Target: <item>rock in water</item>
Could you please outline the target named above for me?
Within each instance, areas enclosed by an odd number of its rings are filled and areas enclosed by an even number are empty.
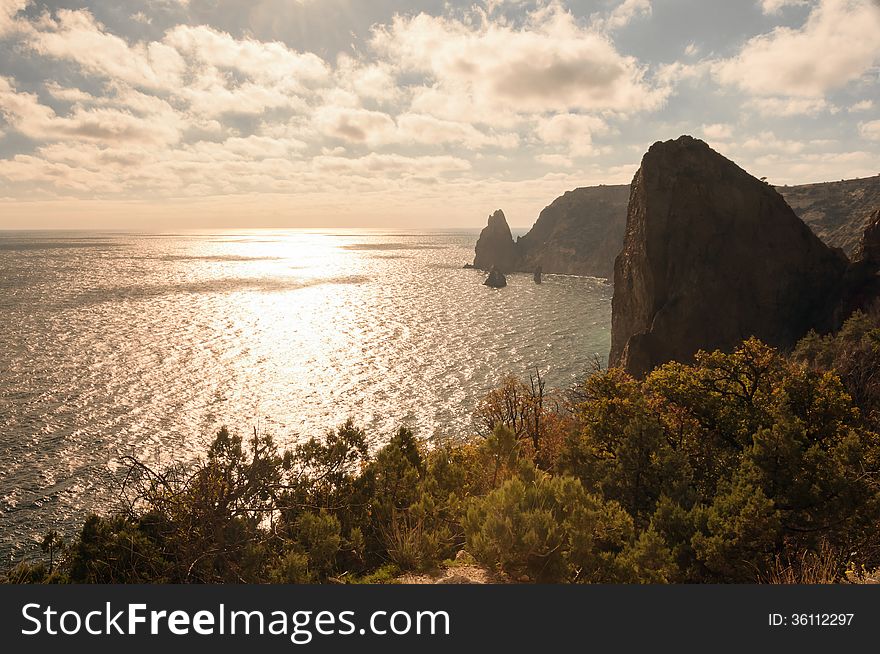
[[[487,286],[493,288],[503,288],[507,286],[506,276],[496,267],[493,267],[488,277],[484,283]]]
[[[542,278],[543,272],[541,267],[538,267],[535,271],[533,277],[535,283],[537,284],[541,284],[542,282]]]
[[[697,350],[729,350],[753,335],[776,347],[789,348],[810,329],[827,330],[832,327],[847,264],[846,256],[822,243],[773,188],[750,175],[699,140],[684,135],[677,140],[654,144],[644,157],[632,184],[623,249],[615,261],[610,362],[638,376],[669,360],[689,362]]]
[[[483,270],[490,270],[497,267],[502,273],[512,272],[516,269],[517,259],[517,249],[503,211],[499,210],[489,217],[487,227],[482,230],[475,249],[474,267]]]

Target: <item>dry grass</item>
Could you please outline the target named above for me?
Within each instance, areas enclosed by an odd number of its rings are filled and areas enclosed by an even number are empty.
[[[774,563],[763,582],[771,584],[804,585],[814,585],[844,583],[848,581],[847,577],[842,571],[842,561],[840,553],[824,541],[818,551],[803,551],[784,559],[780,555],[776,556]]]

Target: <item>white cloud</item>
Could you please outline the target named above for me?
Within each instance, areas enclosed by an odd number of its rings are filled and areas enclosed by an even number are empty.
[[[315,111],[313,115],[313,122],[316,128],[323,134],[332,138],[358,143],[374,145],[386,142],[393,136],[396,127],[394,121],[388,114],[364,109],[333,106],[325,106]]]
[[[651,0],[625,0],[613,9],[608,15],[604,17],[599,14],[593,14],[593,21],[594,27],[601,30],[612,31],[623,28],[638,17],[649,17],[652,13],[652,5]]]
[[[761,6],[762,12],[766,15],[772,15],[779,14],[783,8],[791,6],[804,6],[810,4],[810,0],[758,0],[758,4]]]
[[[863,138],[874,141],[880,141],[880,120],[875,120],[862,123],[859,124],[859,133]]]
[[[829,145],[834,145],[833,141],[815,139],[811,140],[804,140],[782,139],[772,132],[764,131],[737,144],[738,149],[754,152],[784,154],[792,155],[801,153],[810,149],[827,149]]]
[[[467,161],[459,158],[448,156],[431,156],[409,157],[396,154],[383,154],[373,153],[359,158],[351,158],[332,156],[315,157],[314,168],[322,172],[336,174],[340,173],[361,175],[374,174],[395,176],[434,175],[452,172],[461,172],[470,170],[471,164]]]
[[[0,76],[0,112],[10,127],[27,137],[39,141],[58,139],[71,139],[100,142],[129,142],[166,144],[175,143],[179,138],[182,125],[175,112],[166,104],[154,98],[149,100],[159,111],[153,111],[141,117],[121,108],[107,107],[86,108],[76,104],[68,116],[58,116],[53,109],[40,103],[35,94],[18,92],[10,79]]]
[[[330,70],[327,64],[319,57],[311,53],[302,53],[292,50],[281,42],[262,42],[251,38],[235,39],[230,34],[205,26],[190,26],[180,25],[169,31],[165,36],[162,43],[195,62],[207,65],[216,69],[236,71],[259,83],[270,84],[277,88],[292,92],[300,92],[329,78]]]
[[[778,117],[788,117],[802,115],[809,115],[814,116],[824,112],[836,113],[839,109],[822,98],[757,97],[749,99],[744,103],[745,107],[753,110],[765,116]]]
[[[563,155],[553,154],[543,154],[537,156],[536,160],[552,168],[573,168],[573,162],[570,158]]]
[[[157,89],[178,89],[184,86],[185,63],[179,52],[166,44],[155,42],[130,45],[123,39],[110,33],[87,11],[59,10],[54,18],[45,18],[46,25],[51,29],[30,30],[27,43],[39,54],[50,57],[74,61],[86,72],[146,88]]]
[[[701,130],[704,136],[709,139],[715,141],[724,141],[732,138],[733,134],[733,126],[729,124],[719,123],[713,124],[703,124]]]
[[[600,118],[588,115],[568,114],[558,114],[548,118],[540,119],[535,130],[537,136],[545,143],[566,146],[569,156],[587,156],[595,154],[597,150],[593,144],[592,138],[594,134],[602,134],[610,131],[606,122]]]
[[[862,150],[848,152],[801,152],[796,154],[782,153],[774,153],[759,156],[753,159],[739,159],[739,163],[756,176],[767,176],[772,184],[799,184],[832,180],[872,176],[877,174],[876,154]]]
[[[29,5],[31,0],[0,0],[0,38],[11,32],[16,31],[19,27],[15,19],[16,14],[24,9]]]
[[[796,139],[800,131],[780,127],[775,117],[808,116],[828,135],[830,114],[839,111],[841,144],[851,140],[859,129],[853,112],[873,110],[872,100],[843,104],[846,97],[871,97],[876,82],[862,73],[876,70],[865,36],[864,1],[816,0],[808,21],[798,29],[780,28],[741,44],[736,57],[718,62],[700,51],[731,44],[681,43],[681,61],[649,63],[624,54],[614,42],[617,31],[652,12],[646,0],[606,1],[603,14],[575,17],[561,0],[495,0],[468,10],[446,6],[441,15],[403,14],[374,29],[367,42],[329,60],[282,42],[257,39],[245,24],[231,34],[209,25],[180,24],[142,41],[102,25],[89,10],[54,10],[29,19],[17,12],[25,0],[0,0],[0,30],[15,30],[11,57],[29,57],[28,67],[46,66],[43,83],[0,78],[0,125],[6,134],[18,133],[29,140],[26,151],[0,160],[4,194],[30,199],[33,195],[121,200],[185,198],[190,208],[198,198],[212,198],[207,210],[286,200],[276,207],[338,215],[344,197],[363,193],[356,212],[384,219],[392,211],[436,215],[440,225],[456,210],[470,216],[476,199],[521,209],[517,224],[527,224],[550,199],[575,186],[629,181],[647,144],[657,131],[670,135],[693,130],[734,153],[738,161],[780,182],[836,178],[874,166],[867,151],[876,147],[876,120],[860,123],[864,153],[835,152],[828,141]],[[148,0],[132,21],[183,19],[180,0]],[[754,113],[735,123],[710,112],[720,101]],[[674,88],[707,101],[678,103],[669,114],[645,116],[663,109]],[[827,91],[859,78],[858,95],[842,94],[831,101]],[[766,2],[761,9],[779,10],[783,3]],[[131,33],[144,34],[144,28],[128,24]],[[838,48],[842,31],[849,50]]]
[[[517,147],[521,141],[516,133],[487,133],[479,130],[469,123],[463,122],[442,120],[430,115],[408,113],[400,116],[397,120],[400,141],[406,143],[439,144],[456,143],[468,148],[477,149],[485,147],[494,147],[509,149]]]
[[[715,73],[723,84],[735,86],[751,94],[762,96],[791,96],[803,98],[818,98],[861,77],[880,59],[880,7],[871,0],[822,0],[812,10],[804,26],[799,29],[778,26],[771,33],[750,38],[735,57],[715,63]]]
[[[298,53],[279,43],[234,38],[227,33],[205,26],[178,26],[167,32],[161,41],[131,43],[111,33],[86,10],[59,10],[54,17],[44,17],[39,29],[31,27],[27,35],[27,44],[40,55],[74,62],[86,73],[155,92],[173,95],[188,103],[194,112],[207,116],[217,116],[224,113],[259,114],[268,109],[284,107],[299,109],[304,107],[303,97],[330,80],[330,67],[313,53]]]
[[[396,16],[391,25],[376,29],[371,43],[376,53],[386,60],[393,61],[400,72],[425,75],[427,83],[413,90],[413,109],[452,121],[467,115],[472,121],[512,125],[517,114],[580,110],[634,112],[656,109],[664,104],[670,89],[655,86],[647,80],[645,72],[636,59],[619,54],[608,37],[579,25],[573,16],[555,3],[529,14],[524,25],[517,27],[505,20],[488,17],[484,14],[469,15],[466,19],[420,14],[416,16]]]

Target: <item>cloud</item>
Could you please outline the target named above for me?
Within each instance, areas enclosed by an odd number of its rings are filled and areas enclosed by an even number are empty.
[[[573,114],[559,114],[539,121],[536,130],[536,134],[544,143],[567,146],[568,156],[587,156],[595,154],[597,150],[593,144],[592,139],[594,134],[608,133],[609,128],[605,121],[594,116]]]
[[[517,26],[503,19],[494,19],[484,14],[468,14],[465,18],[429,16],[396,16],[390,25],[376,28],[371,43],[372,48],[385,60],[394,61],[399,73],[424,75],[425,83],[413,91],[413,109],[453,121],[465,115],[477,122],[511,125],[519,114],[581,110],[631,113],[656,109],[663,105],[671,90],[651,84],[637,59],[620,54],[607,36],[578,24],[572,15],[555,3],[528,14],[524,24]]]
[[[10,78],[0,77],[0,112],[10,127],[27,137],[39,141],[62,139],[72,139],[101,142],[129,142],[163,144],[173,144],[179,139],[181,124],[173,110],[160,100],[151,98],[146,101],[153,105],[146,115],[138,116],[129,111],[113,107],[87,107],[77,104],[68,116],[58,116],[53,109],[40,103],[36,94],[18,92]],[[91,97],[83,93],[82,100]]]
[[[740,159],[740,163],[756,176],[767,176],[772,184],[798,184],[872,176],[877,174],[876,163],[876,154],[862,150],[845,152],[803,152],[795,154],[785,153],[775,153],[762,155],[752,159]]]
[[[0,37],[19,29],[19,25],[15,19],[16,14],[26,8],[30,4],[30,0],[0,0]]]
[[[802,28],[778,27],[768,34],[756,36],[746,42],[734,58],[717,62],[714,69],[719,81],[757,96],[785,96],[803,98],[821,98],[828,92],[860,78],[880,59],[880,7],[871,0],[821,0],[812,10]]]
[[[758,0],[758,4],[761,6],[762,12],[766,15],[772,15],[779,14],[783,8],[791,6],[804,6],[810,4],[810,0]]]
[[[652,13],[652,5],[651,0],[625,0],[613,9],[608,15],[604,17],[600,14],[593,14],[593,24],[596,29],[608,31],[613,31],[625,27],[637,17],[649,17]]]
[[[376,147],[384,145],[403,144],[441,145],[456,144],[473,149],[480,149],[485,147],[514,148],[519,144],[519,137],[514,133],[488,133],[480,130],[469,123],[443,120],[431,115],[412,113],[401,114],[395,119],[386,113],[355,107],[331,106],[320,107],[313,113],[312,124],[323,135],[348,142]]]
[[[123,39],[106,31],[90,12],[82,10],[74,11],[63,9],[57,11],[54,18],[44,17],[44,29],[29,29],[27,44],[39,55],[76,62],[85,72],[144,88],[164,90],[180,89],[185,86],[183,78],[186,65],[179,52],[166,44],[156,42],[142,43],[131,45]]]
[[[875,120],[862,123],[859,124],[859,133],[864,138],[873,141],[880,141],[880,120]]]
[[[563,155],[553,154],[543,154],[537,156],[536,160],[552,168],[573,168],[573,162],[570,158]]]
[[[467,148],[478,149],[486,147],[496,147],[504,149],[511,149],[517,147],[521,141],[516,133],[488,133],[480,130],[469,123],[463,122],[442,120],[430,115],[407,113],[397,118],[399,140],[404,143],[417,143],[433,145],[446,144],[458,144]]]
[[[848,111],[851,113],[862,112],[869,111],[874,108],[875,104],[872,100],[867,99],[855,103],[849,107]]]
[[[31,26],[26,37],[26,44],[40,55],[75,63],[86,73],[154,92],[172,95],[188,103],[193,111],[205,116],[216,116],[226,113],[254,115],[270,109],[283,107],[301,109],[305,106],[302,98],[329,81],[331,70],[321,58],[311,53],[299,53],[278,42],[261,42],[250,38],[236,39],[227,33],[205,26],[178,26],[168,31],[162,40],[132,43],[111,33],[86,10],[58,10],[54,17],[44,17],[39,29]]]
[[[162,44],[171,48],[197,65],[204,64],[214,69],[235,71],[258,83],[267,84],[291,92],[301,92],[328,79],[330,74],[330,68],[321,58],[312,53],[302,53],[292,50],[281,42],[262,42],[251,38],[235,39],[229,34],[204,25],[195,27],[183,25],[174,28],[165,35]]]
[[[834,144],[833,141],[817,139],[807,140],[781,139],[772,132],[766,130],[736,145],[738,149],[754,152],[786,154],[792,155],[801,153],[809,149],[824,148]]]
[[[836,113],[839,109],[822,98],[801,98],[755,97],[745,101],[744,106],[755,111],[761,115],[775,117],[788,117],[802,115],[814,116],[824,112]]]
[[[876,84],[866,1],[814,0],[805,23],[754,37],[679,44],[679,59],[651,58],[653,42],[639,44],[640,59],[628,54],[620,37],[628,24],[651,17],[652,3],[645,0],[603,0],[606,11],[590,15],[567,10],[564,0],[495,0],[474,6],[469,2],[433,3],[439,13],[409,13],[383,19],[371,28],[364,10],[350,12],[360,31],[319,55],[302,45],[318,37],[248,18],[245,11],[219,17],[200,0],[188,8],[178,0],[145,0],[120,14],[97,2],[91,10],[56,9],[22,15],[25,0],[0,0],[0,33],[8,54],[0,81],[0,127],[6,135],[0,169],[3,195],[29,202],[35,198],[67,198],[71,209],[97,197],[106,202],[182,200],[189,211],[199,201],[210,218],[229,207],[272,206],[280,217],[314,212],[335,217],[348,210],[381,222],[392,212],[436,216],[437,224],[468,221],[476,201],[512,207],[518,224],[527,224],[550,199],[574,186],[629,181],[646,146],[656,138],[695,130],[778,182],[836,178],[874,166],[868,157],[879,141],[871,112]],[[762,2],[759,8],[774,13],[793,3]],[[362,200],[354,210],[344,200],[357,192]],[[856,81],[859,86],[831,96],[831,91]],[[800,138],[812,132],[836,141]],[[757,4],[747,3],[744,8],[755,19]],[[318,2],[302,13],[322,12]],[[276,4],[260,1],[262,14]],[[710,51],[734,54],[720,59]]]
[[[315,111],[313,115],[313,123],[321,133],[332,138],[358,143],[373,145],[386,142],[392,138],[396,128],[394,120],[385,113],[358,108],[327,106]]]
[[[327,173],[338,174],[342,173],[360,175],[375,174],[395,176],[435,175],[451,172],[463,172],[471,169],[471,164],[467,161],[459,158],[448,156],[431,156],[411,157],[394,154],[384,154],[373,153],[359,158],[349,158],[333,156],[323,156],[315,158],[314,165],[316,170]]]
[[[702,125],[701,131],[705,137],[714,141],[724,141],[732,138],[733,134],[733,126],[729,124],[715,123],[716,124]]]

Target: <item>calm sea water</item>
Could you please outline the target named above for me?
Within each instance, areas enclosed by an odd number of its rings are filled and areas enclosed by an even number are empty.
[[[566,387],[581,377],[594,355],[606,357],[610,344],[610,287],[604,280],[546,275],[544,285],[536,286],[528,275],[512,275],[505,290],[482,287],[483,274],[461,267],[472,258],[476,231],[303,231],[299,230],[164,234],[0,232],[0,556],[7,560],[32,547],[35,538],[50,527],[71,534],[86,512],[112,507],[123,455],[134,455],[158,464],[198,457],[221,424],[247,434],[256,426],[286,445],[322,433],[350,417],[366,429],[373,445],[381,444],[399,425],[409,425],[421,436],[459,436],[473,430],[473,411],[478,399],[507,373],[523,375],[538,366],[551,386]]]

